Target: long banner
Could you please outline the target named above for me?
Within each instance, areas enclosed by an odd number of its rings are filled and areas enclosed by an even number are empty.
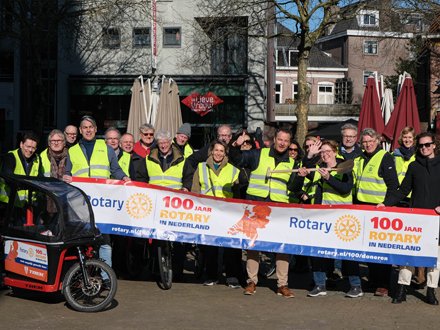
[[[432,210],[397,208],[376,208],[372,206],[303,205],[255,202],[235,199],[222,199],[184,192],[136,182],[125,183],[113,180],[74,178],[73,184],[83,190],[88,196],[93,207],[96,223],[103,233],[210,245],[312,256],[334,258],[378,263],[432,267],[436,265],[438,249],[439,216]]]

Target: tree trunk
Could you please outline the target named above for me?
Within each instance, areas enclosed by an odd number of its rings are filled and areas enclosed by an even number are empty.
[[[310,51],[299,48],[298,61],[298,95],[296,111],[297,121],[296,140],[302,145],[308,132],[308,120],[309,104],[309,100],[311,89],[307,81],[307,69],[309,65],[309,57]]]

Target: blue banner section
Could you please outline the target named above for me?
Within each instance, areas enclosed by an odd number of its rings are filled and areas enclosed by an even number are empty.
[[[228,238],[202,234],[197,234],[173,231],[160,231],[153,229],[121,225],[99,223],[98,226],[103,233],[141,238],[150,238],[174,241],[197,244],[210,245],[243,249],[249,249],[261,251],[284,253],[296,255],[301,255],[336,259],[388,264],[407,265],[425,267],[435,267],[437,259],[434,257],[424,257],[393,254],[393,247],[388,246],[383,246],[387,253],[370,252],[345,249],[337,249],[314,246],[296,245],[292,244],[257,241],[253,247],[249,247],[249,240],[232,237]],[[394,248],[398,250],[403,245],[396,245]]]
[[[21,258],[17,257],[15,260],[16,263],[18,263],[32,267],[44,270],[47,270],[48,266],[43,264],[38,263]]]

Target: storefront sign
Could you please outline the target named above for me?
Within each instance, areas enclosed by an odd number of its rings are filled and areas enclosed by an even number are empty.
[[[189,107],[193,111],[200,115],[200,116],[204,116],[208,113],[213,110],[213,107],[224,102],[224,101],[212,92],[208,92],[204,95],[200,95],[199,93],[194,92],[182,100],[182,103]]]

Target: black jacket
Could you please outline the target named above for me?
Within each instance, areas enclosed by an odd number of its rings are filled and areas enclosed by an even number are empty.
[[[403,199],[412,191],[410,202],[410,207],[429,209],[433,209],[438,206],[440,206],[440,155],[430,159],[417,155],[415,161],[410,164],[407,171],[404,179],[398,190],[386,198],[384,202],[385,206],[391,206],[396,205],[399,201]]]

